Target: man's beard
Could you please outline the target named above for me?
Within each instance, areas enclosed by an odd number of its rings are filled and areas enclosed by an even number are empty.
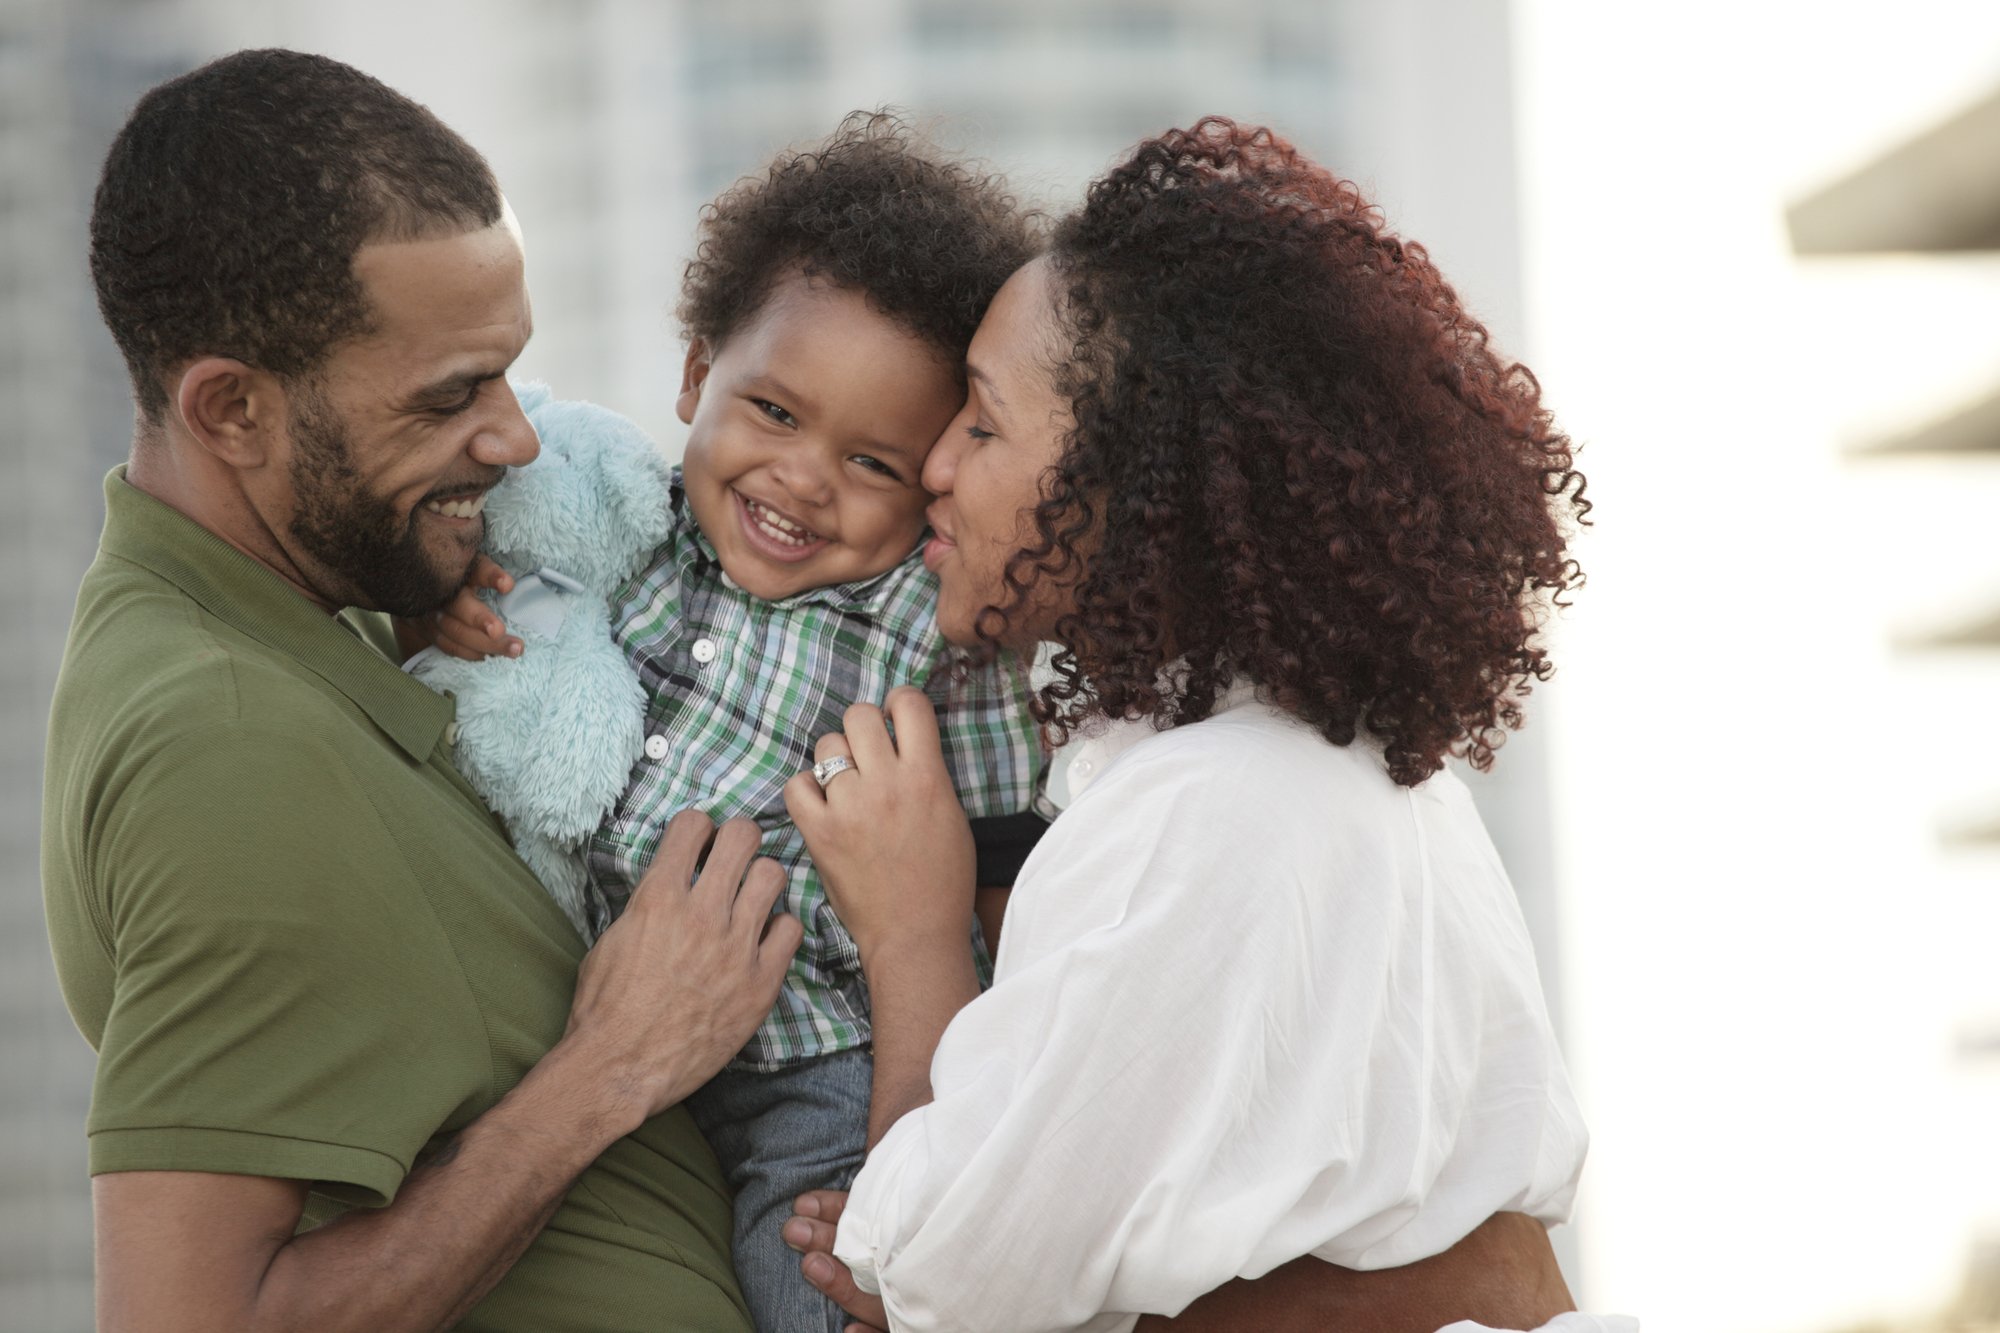
[[[424,616],[443,607],[462,583],[474,555],[445,569],[424,549],[418,508],[401,518],[387,498],[370,493],[352,466],[348,434],[340,417],[315,391],[309,388],[294,396],[298,409],[290,427],[295,447],[290,470],[296,504],[289,532],[302,549],[346,586],[340,591],[355,604],[405,617]]]

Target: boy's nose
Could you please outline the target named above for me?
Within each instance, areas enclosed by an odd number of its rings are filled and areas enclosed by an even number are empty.
[[[804,505],[817,507],[827,504],[832,499],[832,485],[825,469],[815,460],[799,457],[796,451],[789,453],[774,463],[772,470],[781,485],[793,499]]]

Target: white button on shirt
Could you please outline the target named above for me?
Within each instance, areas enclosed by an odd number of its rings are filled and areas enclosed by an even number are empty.
[[[836,1250],[865,1288],[882,1292],[895,1330],[1128,1330],[1140,1312],[1172,1313],[1234,1276],[1257,1276],[1303,1253],[1362,1269],[1400,1265],[1441,1251],[1497,1210],[1521,1210],[1551,1222],[1568,1216],[1587,1141],[1545,1010],[1531,948],[1513,893],[1463,784],[1446,773],[1413,790],[1392,784],[1376,748],[1334,746],[1239,686],[1208,720],[1160,734],[1145,723],[1116,723],[1076,746],[1069,805],[1023,867],[1009,905],[992,988],[953,1018],[932,1061],[933,1102],[900,1119],[866,1161],[840,1224]]]
[[[664,735],[654,734],[647,737],[644,743],[644,752],[649,759],[656,761],[664,760],[667,756],[669,749],[669,743]]]
[[[691,648],[692,655],[697,663],[704,665],[711,663],[715,658],[717,651],[716,644],[711,640],[704,637],[695,641]]]

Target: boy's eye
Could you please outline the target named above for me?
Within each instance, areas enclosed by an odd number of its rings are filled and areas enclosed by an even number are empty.
[[[855,455],[852,460],[861,466],[880,475],[892,480],[901,482],[901,476],[893,467],[872,456],[864,455]]]
[[[797,424],[795,418],[785,409],[769,401],[760,399],[751,399],[755,406],[764,414],[778,424],[790,427]]]

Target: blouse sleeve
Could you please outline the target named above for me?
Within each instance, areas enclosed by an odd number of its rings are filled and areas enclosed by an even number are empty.
[[[1404,1262],[1397,1238],[1436,1253],[1521,1191],[1500,1181],[1533,1171],[1528,1161],[1449,1201],[1436,1189],[1481,1051],[1477,1041],[1436,1043],[1435,1026],[1467,1022],[1465,992],[1488,989],[1475,977],[1460,984],[1436,967],[1425,856],[1401,788],[1348,801],[1298,745],[1217,744],[1199,728],[1158,738],[1125,755],[1054,826],[1026,868],[1011,911],[996,985],[955,1017],[933,1059],[934,1102],[899,1120],[870,1157],[850,1197],[835,1252],[884,1297],[895,1329],[1123,1329],[1137,1312],[1171,1313],[1234,1276],[1256,1276],[1306,1252],[1361,1268]],[[1532,1120],[1546,1103],[1545,1070],[1514,1087]],[[1525,1119],[1515,1135],[1534,1158],[1539,1134]]]

